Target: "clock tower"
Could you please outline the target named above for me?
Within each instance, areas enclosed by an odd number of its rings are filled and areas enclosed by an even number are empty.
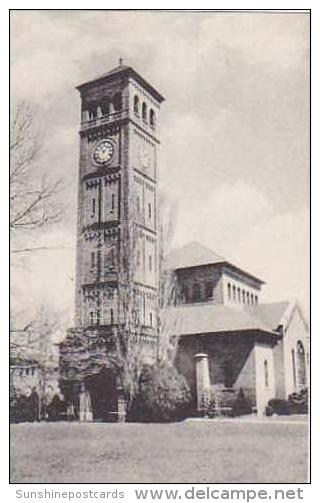
[[[140,75],[132,68],[123,64],[121,59],[117,67],[95,79],[78,86],[81,98],[80,149],[78,193],[76,288],[75,325],[91,333],[105,336],[116,335],[124,321],[127,307],[121,293],[126,291],[129,282],[133,285],[135,298],[139,305],[139,316],[140,335],[148,347],[155,349],[157,342],[158,271],[157,240],[157,152],[159,144],[159,118],[160,106],[164,98]]]

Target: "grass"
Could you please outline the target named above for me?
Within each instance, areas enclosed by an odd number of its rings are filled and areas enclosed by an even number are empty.
[[[19,424],[11,426],[11,481],[17,483],[67,483],[179,483],[233,483],[246,482],[301,483],[307,481],[308,437],[308,423],[227,421],[223,422],[214,421],[190,421],[173,424],[127,424],[97,423],[93,424],[59,423]]]

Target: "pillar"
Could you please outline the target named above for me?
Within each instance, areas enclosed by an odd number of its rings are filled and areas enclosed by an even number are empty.
[[[118,388],[117,393],[117,422],[123,423],[126,419],[126,406],[127,406],[125,397],[122,388]]]
[[[210,382],[208,360],[208,355],[204,353],[199,353],[194,356],[195,360],[196,370],[196,390],[197,406],[197,410],[199,413],[202,409],[202,399],[204,391],[210,387]]]
[[[79,399],[79,422],[88,422],[92,421],[93,418],[91,408],[91,404],[89,392],[86,389],[84,384],[81,384],[80,388]]]

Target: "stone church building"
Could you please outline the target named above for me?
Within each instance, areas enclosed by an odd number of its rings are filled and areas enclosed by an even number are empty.
[[[139,306],[139,336],[148,350],[151,360],[156,355],[159,335],[157,326],[158,310],[159,243],[157,186],[160,167],[158,163],[160,108],[164,99],[159,92],[131,67],[123,65],[121,59],[118,67],[78,87],[81,98],[80,152],[78,188],[77,249],[75,327],[68,331],[66,340],[61,346],[62,359],[66,347],[75,348],[79,341],[79,330],[85,334],[89,342],[97,338],[106,344],[113,338],[117,338],[127,315],[124,300],[126,289],[129,283],[133,285],[135,298]],[[167,267],[176,272],[177,279],[183,293],[183,304],[173,308],[170,314],[178,319],[179,350],[177,356],[177,366],[188,381],[199,409],[203,390],[211,387],[220,389],[241,388],[250,396],[259,414],[263,414],[268,400],[275,397],[287,397],[290,393],[307,385],[307,368],[308,328],[298,304],[286,302],[263,304],[259,302],[263,281],[238,267],[198,243],[193,242],[171,253],[167,260]],[[106,420],[112,414],[119,414],[121,406],[117,389],[117,378],[107,360],[104,371],[93,379],[88,378],[77,386],[77,399],[70,406],[80,420]],[[135,233],[134,251],[130,239],[133,228]]]

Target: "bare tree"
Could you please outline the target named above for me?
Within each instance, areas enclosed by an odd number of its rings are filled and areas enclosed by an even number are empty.
[[[159,331],[158,360],[162,362],[168,362],[173,363],[175,358],[179,340],[177,335],[180,321],[177,312],[174,308],[181,304],[182,298],[182,293],[179,286],[176,273],[168,264],[167,257],[170,249],[174,231],[176,216],[176,207],[169,203],[163,195],[159,205],[159,219],[158,226],[159,230],[158,249],[159,277]]]
[[[28,328],[33,327],[42,321],[38,318],[21,321],[25,316],[19,316],[24,310],[24,300],[21,296],[15,283],[15,278],[19,269],[28,269],[28,260],[34,253],[46,250],[46,246],[38,246],[34,245],[34,239],[38,238],[44,227],[58,221],[62,213],[62,208],[57,196],[61,186],[61,179],[52,179],[42,174],[39,165],[39,155],[41,151],[43,140],[40,130],[40,117],[35,107],[28,102],[20,101],[11,109],[10,134],[10,213],[11,267],[12,274],[11,289],[12,305],[11,312],[11,332],[15,333],[14,341],[10,342],[13,351],[20,343],[19,354],[27,350],[25,344],[26,340],[33,351],[33,345],[26,333],[29,333]],[[18,343],[17,334],[22,335]]]
[[[41,228],[46,224],[54,222],[60,218],[62,210],[56,199],[57,193],[61,185],[61,180],[50,180],[45,175],[40,176],[36,165],[41,146],[41,137],[39,123],[39,117],[31,104],[26,102],[18,102],[11,112],[10,147],[10,225],[11,237],[13,244],[12,253],[28,253],[38,249],[30,245],[30,232]]]
[[[61,313],[55,312],[47,306],[41,306],[35,318],[24,327],[20,329],[12,329],[10,341],[11,350],[10,357],[12,367],[19,367],[22,362],[33,362],[37,368],[37,391],[39,398],[38,410],[39,414],[39,419],[43,418],[46,407],[55,390],[58,379],[58,359],[56,350],[56,346],[53,339],[55,334],[62,328],[63,324]]]

